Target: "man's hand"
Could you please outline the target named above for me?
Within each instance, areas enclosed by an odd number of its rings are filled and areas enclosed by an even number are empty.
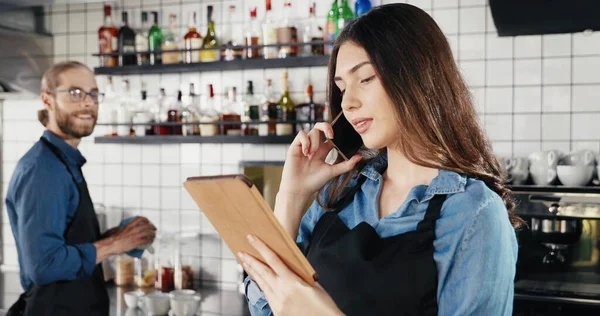
[[[113,255],[124,253],[137,248],[143,245],[151,244],[154,240],[156,235],[156,228],[147,218],[139,216],[122,228],[110,229],[111,235],[93,244],[97,250],[97,255],[96,264]]]

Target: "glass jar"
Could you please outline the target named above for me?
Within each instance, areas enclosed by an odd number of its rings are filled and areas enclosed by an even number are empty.
[[[163,234],[158,237],[158,247],[155,262],[157,277],[155,284],[156,289],[167,293],[175,289],[174,279],[175,265],[179,260],[179,249],[175,234]]]
[[[182,256],[180,261],[175,266],[175,287],[177,290],[186,289],[195,289],[196,285],[196,280],[199,279],[199,270],[201,265],[200,258],[196,257],[188,256]]]
[[[127,255],[123,254],[116,257],[115,262],[115,276],[114,281],[117,286],[129,286],[133,284],[134,270],[134,259]]]
[[[142,288],[153,287],[156,282],[157,273],[154,262],[154,259],[152,255],[144,251],[144,255],[140,258],[135,258],[134,263],[135,271],[134,282],[137,287]]]

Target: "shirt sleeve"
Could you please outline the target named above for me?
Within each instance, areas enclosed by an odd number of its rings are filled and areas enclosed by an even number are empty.
[[[482,206],[466,229],[450,269],[445,280],[440,280],[440,287],[438,303],[440,316],[451,315],[512,315],[512,310],[514,294],[514,279],[516,270],[517,248],[516,235],[508,219],[506,209],[501,199],[494,198]]]
[[[66,245],[63,235],[67,227],[67,222],[69,211],[69,202],[73,193],[73,188],[70,184],[59,177],[49,168],[35,164],[23,170],[20,176],[15,179],[13,192],[17,192],[12,202],[17,215],[18,236],[17,241],[22,251],[22,268],[35,284],[42,285],[61,280],[72,280],[86,276],[92,275],[96,264],[96,247],[90,243],[71,245]]]

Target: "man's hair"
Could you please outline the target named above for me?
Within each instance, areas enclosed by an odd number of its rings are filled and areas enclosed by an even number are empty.
[[[38,120],[44,127],[47,125],[49,117],[48,110],[46,109],[40,109],[42,110],[38,110],[37,115],[38,113]]]
[[[56,89],[60,84],[59,78],[61,74],[69,70],[81,67],[90,71],[91,72],[90,68],[83,64],[77,61],[63,61],[55,64],[48,69],[44,74],[42,78],[41,88],[41,92],[47,92]]]

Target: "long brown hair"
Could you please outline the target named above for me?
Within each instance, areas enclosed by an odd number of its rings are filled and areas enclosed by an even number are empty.
[[[350,41],[364,48],[386,92],[393,102],[399,129],[398,147],[408,160],[418,165],[432,168],[449,170],[483,181],[504,200],[513,227],[518,227],[523,221],[514,214],[515,204],[508,189],[504,185],[505,177],[496,158],[493,154],[491,145],[480,126],[467,85],[461,76],[446,38],[434,20],[422,10],[409,4],[389,4],[374,8],[370,12],[351,22],[345,27],[336,41],[329,62],[328,85],[328,100],[332,118],[341,112],[342,94],[334,82],[337,55],[341,45]],[[381,153],[377,151],[364,149],[362,153],[365,158],[353,171],[333,179],[322,189],[318,200],[320,205],[328,210],[335,208],[345,193],[349,182],[369,160]]]

